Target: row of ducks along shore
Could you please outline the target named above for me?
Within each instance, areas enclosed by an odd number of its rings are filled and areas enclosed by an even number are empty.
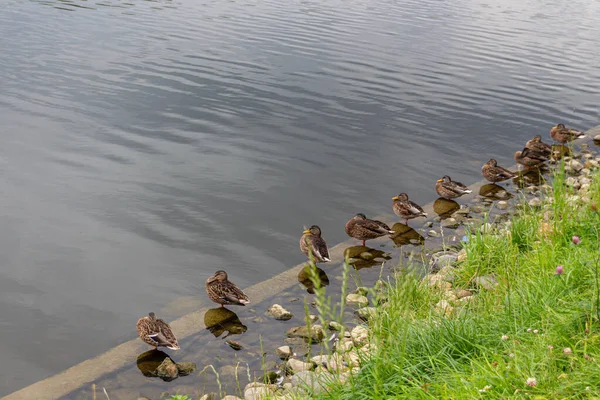
[[[147,316],[139,319],[136,326],[139,336],[144,342],[155,348],[164,347],[174,350],[180,349],[177,339],[171,328],[164,320],[157,318],[153,312]],[[209,299],[223,307],[227,305],[235,305],[244,306],[249,303],[248,296],[235,284],[228,279],[228,274],[224,271],[218,271],[206,281],[206,291]],[[395,233],[388,225],[381,221],[370,219],[362,213],[358,213],[346,223],[345,230],[348,236],[361,241],[365,247],[366,241]],[[515,161],[527,170],[539,167],[553,156],[553,146],[543,142],[540,135],[536,135],[533,139],[527,141],[524,148],[514,154]],[[313,225],[304,231],[299,243],[301,251],[308,257],[319,263],[326,263],[331,261],[327,245],[322,236],[321,228],[317,225]],[[406,193],[401,193],[392,198],[392,209],[395,214],[405,220],[406,225],[410,219],[420,217],[428,217],[422,207],[410,200]],[[450,176],[446,175],[436,181],[435,189],[439,196],[446,199],[454,199],[472,192],[466,185],[452,180]],[[481,172],[484,178],[493,183],[502,182],[517,176],[517,173],[498,165],[496,159],[491,159],[482,166]],[[566,128],[564,124],[558,124],[550,129],[550,137],[561,145],[585,136],[582,132],[570,128]]]

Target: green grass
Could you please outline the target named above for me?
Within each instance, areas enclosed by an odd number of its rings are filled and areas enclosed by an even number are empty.
[[[434,307],[441,297],[440,289],[425,286],[414,274],[408,272],[397,275],[388,290],[389,301],[370,324],[371,338],[376,350],[357,375],[319,397],[323,399],[415,399],[530,398],[534,399],[593,398],[600,396],[600,329],[598,303],[599,234],[600,218],[593,205],[600,205],[600,173],[594,173],[588,202],[578,198],[564,184],[565,174],[559,169],[554,178],[554,188],[541,209],[531,209],[525,201],[506,229],[495,235],[468,234],[469,240],[465,245],[468,258],[457,266],[454,288],[473,288],[472,279],[477,276],[494,275],[499,285],[493,290],[480,289],[470,302],[455,306],[451,316],[440,315]],[[572,244],[572,235],[582,239],[578,245]],[[562,276],[554,273],[560,264],[564,269]]]

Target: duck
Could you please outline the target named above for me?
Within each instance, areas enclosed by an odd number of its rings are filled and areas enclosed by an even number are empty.
[[[552,150],[552,145],[542,142],[541,135],[536,135],[530,140],[526,142],[525,147],[530,150],[541,154],[547,157],[551,156]]]
[[[157,319],[154,312],[150,312],[147,317],[140,318],[136,324],[136,328],[139,336],[144,342],[158,349],[158,347],[166,347],[173,350],[179,350],[180,347],[176,338],[170,326],[163,319]]]
[[[405,220],[405,224],[408,224],[408,220],[419,217],[427,217],[427,215],[424,211],[422,207],[415,203],[411,201],[406,193],[400,193],[399,195],[392,198],[393,201],[392,206],[394,213]]]
[[[517,176],[518,175],[503,167],[498,165],[496,159],[491,159],[483,165],[481,171],[484,178],[489,181],[494,183],[501,182],[506,180]]]
[[[346,223],[345,230],[348,236],[362,241],[362,245],[366,246],[366,240],[368,240],[395,233],[387,224],[377,220],[368,219],[363,213],[358,213]]]
[[[214,302],[224,307],[224,305],[235,305],[244,306],[249,303],[248,296],[236,285],[232,282],[228,280],[228,275],[225,271],[219,270],[212,276],[206,280],[206,291],[210,299]]]
[[[539,166],[549,159],[542,154],[533,151],[527,148],[523,148],[523,150],[515,152],[514,157],[515,161],[520,164],[528,168]]]
[[[550,135],[552,139],[559,143],[564,144],[573,140],[581,138],[586,136],[582,132],[571,128],[566,128],[564,124],[561,123],[551,128]]]
[[[331,261],[329,254],[328,247],[325,241],[322,237],[322,233],[320,227],[316,225],[312,225],[311,227],[303,231],[303,235],[300,240],[300,249],[309,259],[311,255],[315,262],[320,263],[326,263]]]
[[[459,182],[454,181],[447,175],[446,175],[436,181],[436,191],[440,197],[447,199],[457,198],[461,196],[472,192],[467,186]]]

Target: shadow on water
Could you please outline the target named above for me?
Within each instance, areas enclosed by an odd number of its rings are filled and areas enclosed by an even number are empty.
[[[523,188],[529,186],[538,186],[543,184],[547,181],[542,175],[548,170],[544,168],[536,168],[530,170],[524,171],[517,176],[518,177],[513,178],[513,183],[520,188]]]
[[[460,209],[460,205],[456,201],[447,199],[441,197],[436,199],[433,205],[433,209],[436,214],[442,219],[449,218],[452,214]]]
[[[174,362],[168,354],[159,350],[154,349],[145,352],[139,355],[137,359],[137,366],[144,376],[149,377],[158,377],[158,367],[163,363],[165,359],[169,358]]]
[[[392,230],[395,232],[391,238],[395,245],[398,246],[406,245],[408,244],[419,245],[423,244],[425,240],[423,236],[414,229],[409,226],[402,223],[397,223],[392,226]]]
[[[514,196],[508,192],[505,188],[494,183],[489,183],[491,184],[486,184],[481,186],[479,191],[479,195],[490,199],[497,200],[508,200]]]
[[[315,287],[313,281],[311,280],[310,265],[306,265],[298,274],[298,280],[306,289],[309,294],[314,294],[314,289]],[[330,282],[329,283],[329,278],[325,272],[325,271],[318,267],[314,267],[315,271],[319,278],[322,287],[328,286]]]
[[[243,325],[238,316],[232,311],[226,308],[219,307],[206,311],[204,318],[204,322],[206,329],[210,332],[217,338],[221,336],[224,332],[228,333],[222,338],[224,339],[231,335],[238,335],[247,331],[247,327]]]
[[[392,259],[388,254],[380,250],[375,249],[360,245],[348,247],[344,251],[344,257],[355,270],[359,270],[365,268],[369,268],[376,265],[381,265],[385,261]]]

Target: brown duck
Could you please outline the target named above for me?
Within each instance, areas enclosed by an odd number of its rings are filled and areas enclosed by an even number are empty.
[[[313,225],[311,227],[303,231],[303,235],[300,240],[300,248],[302,252],[310,258],[311,254],[315,262],[320,263],[326,263],[331,261],[330,258],[327,245],[321,234],[321,230],[319,226]]]
[[[483,165],[481,171],[484,178],[489,181],[494,183],[501,182],[514,177],[518,175],[503,167],[498,165],[496,159],[491,159]]]
[[[556,141],[562,144],[564,144],[573,140],[581,138],[586,136],[582,132],[571,128],[566,128],[564,124],[561,123],[553,127],[550,131],[550,136]]]
[[[542,139],[540,135],[536,135],[534,138],[526,142],[525,147],[530,150],[541,154],[547,157],[551,156],[552,150],[552,145],[542,142]]]
[[[400,193],[399,195],[392,198],[393,201],[392,206],[394,213],[405,220],[405,224],[408,224],[408,220],[418,217],[427,217],[427,215],[424,211],[422,207],[415,203],[409,200],[407,193]]]
[[[346,233],[351,237],[362,241],[362,245],[365,246],[366,240],[374,239],[376,238],[394,233],[387,224],[380,221],[368,219],[363,213],[357,214],[346,223],[345,228]]]
[[[206,280],[206,291],[210,299],[214,302],[221,305],[222,308],[225,305],[235,305],[244,306],[250,302],[247,295],[232,282],[228,280],[228,276],[225,271],[219,270],[211,277]]]
[[[436,191],[440,197],[447,199],[457,198],[461,196],[472,192],[467,186],[459,182],[454,181],[447,175],[437,180],[436,185]]]
[[[160,347],[166,347],[173,350],[180,350],[177,339],[172,331],[171,327],[161,319],[156,318],[155,313],[151,312],[148,316],[139,319],[136,325],[136,328],[139,336],[143,341],[157,349]]]
[[[522,151],[518,151],[514,154],[514,158],[516,162],[526,167],[526,168],[530,168],[538,166],[544,163],[548,158],[542,154],[531,150],[525,147]]]

